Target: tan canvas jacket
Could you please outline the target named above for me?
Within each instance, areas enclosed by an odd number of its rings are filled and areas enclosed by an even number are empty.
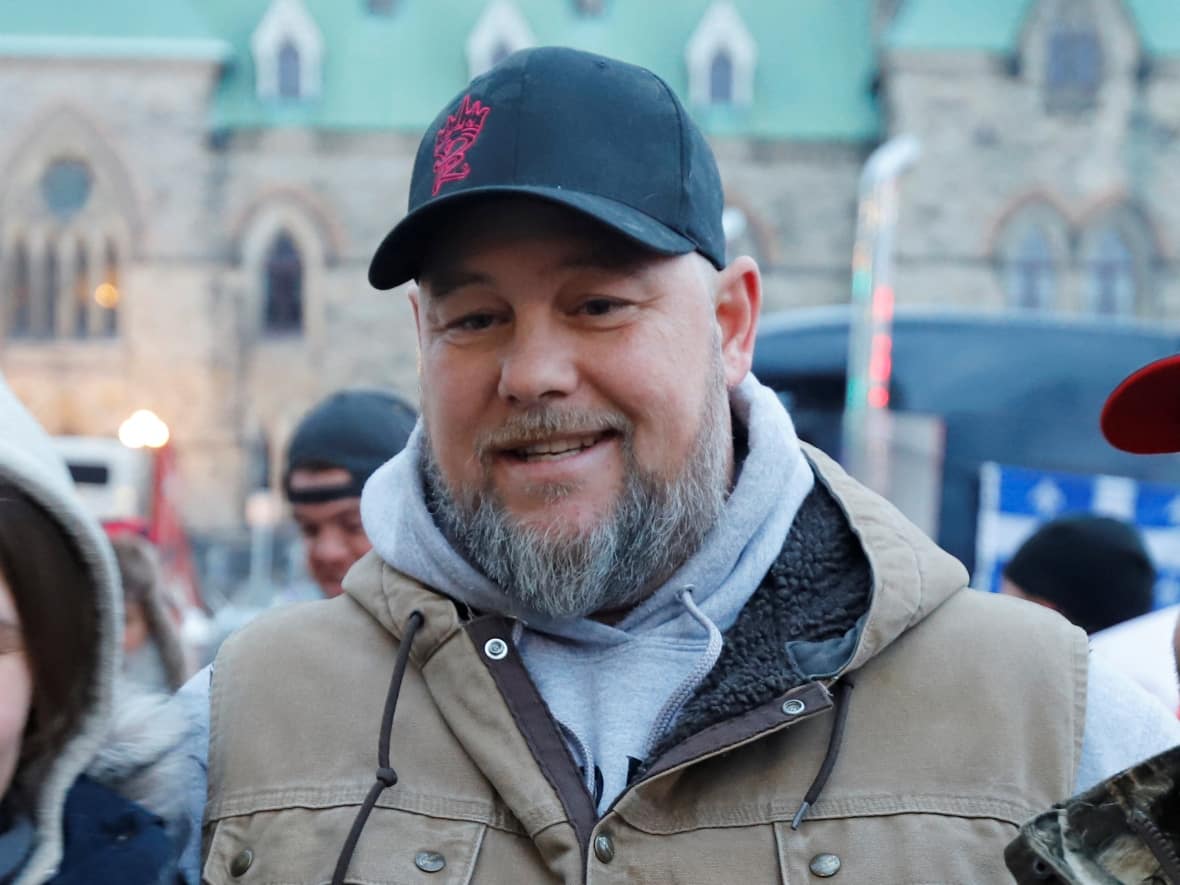
[[[210,883],[327,883],[377,767],[377,742],[393,662],[411,612],[422,613],[392,728],[392,761],[398,782],[382,792],[351,859],[347,881],[359,883],[806,883],[834,875],[838,881],[899,885],[1008,882],[1001,854],[1022,821],[1071,793],[1081,747],[1087,666],[1085,636],[1048,611],[1024,603],[965,590],[966,572],[883,501],[848,478],[832,461],[809,449],[820,480],[838,502],[869,559],[873,593],[850,659],[838,675],[805,683],[682,740],[652,763],[601,818],[510,641],[503,657],[493,640],[509,638],[510,624],[499,617],[468,614],[445,597],[400,575],[371,554],[352,570],[342,598],[281,609],[228,640],[217,660],[213,685],[204,879]],[[838,750],[829,780],[797,830],[791,824],[834,743]],[[834,741],[834,696],[848,706],[843,736]]]

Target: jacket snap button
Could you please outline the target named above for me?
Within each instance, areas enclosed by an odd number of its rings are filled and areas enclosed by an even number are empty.
[[[485,654],[489,659],[497,661],[504,659],[508,653],[508,644],[502,638],[492,638],[485,643],[484,650]]]
[[[424,872],[431,873],[441,871],[446,865],[445,857],[441,853],[430,851],[422,851],[417,854],[415,858],[415,865]]]
[[[812,873],[818,877],[827,878],[834,876],[838,873],[841,867],[841,860],[837,855],[829,853],[821,853],[813,857],[810,862],[809,867]]]
[[[789,699],[782,706],[783,713],[790,716],[796,716],[804,712],[806,708],[805,703],[798,699]]]
[[[245,874],[250,868],[254,859],[254,854],[251,849],[245,848],[232,858],[229,868],[231,875],[236,878]]]
[[[612,839],[609,834],[599,834],[594,841],[594,851],[597,858],[603,863],[610,863],[613,859],[615,855],[615,851]]]

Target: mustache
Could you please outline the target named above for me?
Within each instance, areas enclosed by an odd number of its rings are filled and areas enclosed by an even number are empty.
[[[477,459],[484,462],[497,453],[508,449],[519,448],[559,436],[587,436],[605,433],[618,433],[626,439],[630,436],[633,424],[627,417],[617,411],[542,408],[534,409],[514,415],[498,427],[479,433],[474,444]]]

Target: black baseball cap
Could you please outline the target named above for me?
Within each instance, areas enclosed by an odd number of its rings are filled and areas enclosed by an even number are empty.
[[[316,503],[348,497],[359,497],[365,482],[373,472],[404,448],[417,420],[416,411],[401,398],[387,391],[352,389],[333,393],[313,407],[299,422],[288,446],[283,488],[289,501],[296,504]],[[349,478],[337,485],[306,490],[292,489],[290,481],[292,472],[301,468],[321,469],[335,466],[348,472]]]
[[[725,239],[722,227],[723,193],[715,159],[705,139],[667,84],[645,68],[562,46],[518,51],[473,81],[436,118],[421,140],[413,168],[407,214],[380,244],[369,267],[369,282],[378,289],[389,289],[417,277],[423,255],[443,216],[466,201],[498,195],[521,195],[562,205],[593,219],[654,253],[672,255],[698,251],[719,269],[725,264]]]

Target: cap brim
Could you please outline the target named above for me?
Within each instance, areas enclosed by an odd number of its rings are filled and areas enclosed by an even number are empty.
[[[464,204],[491,197],[516,195],[530,197],[567,207],[602,224],[631,241],[656,253],[666,255],[686,254],[698,248],[693,241],[669,228],[652,217],[628,205],[603,197],[545,187],[509,186],[490,186],[468,189],[432,200],[405,216],[386,236],[375,253],[369,268],[369,282],[379,290],[391,289],[418,276],[421,262],[441,217]]]
[[[1158,454],[1180,452],[1180,353],[1150,364],[1138,370],[1124,380],[1109,396],[1103,409],[1100,422],[1103,434],[1112,445],[1125,451],[1137,454]]]

